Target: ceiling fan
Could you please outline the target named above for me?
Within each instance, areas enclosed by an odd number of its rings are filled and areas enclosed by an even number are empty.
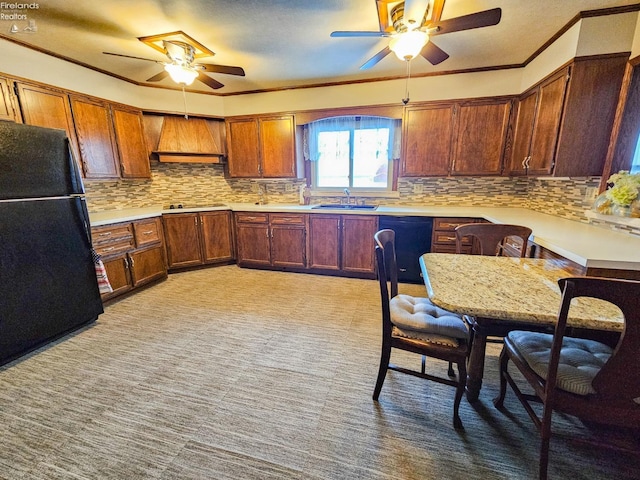
[[[169,75],[175,82],[183,86],[192,84],[195,79],[196,79],[213,89],[219,89],[225,85],[205,74],[207,73],[217,73],[241,76],[245,76],[245,72],[241,67],[200,63],[194,63],[195,55],[195,48],[188,43],[182,41],[172,40],[162,40],[163,51],[170,61],[167,62],[122,54],[107,52],[103,52],[103,54],[111,55],[153,62],[164,65],[164,70],[146,80],[152,82],[161,81]]]
[[[431,41],[430,37],[443,34],[495,25],[499,23],[501,18],[501,8],[496,8],[445,20],[439,19],[444,5],[444,0],[435,0],[433,7],[429,10],[429,0],[406,0],[393,6],[389,12],[388,7],[394,0],[377,0],[378,13],[380,26],[380,31],[335,31],[331,33],[330,37],[387,37],[391,39],[388,45],[361,66],[361,70],[367,69],[373,66],[393,51],[402,60],[409,61],[420,54],[432,64],[436,65],[446,60],[450,56]]]

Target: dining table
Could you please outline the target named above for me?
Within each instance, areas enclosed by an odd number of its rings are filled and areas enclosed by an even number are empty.
[[[561,301],[561,292],[557,282],[561,278],[576,276],[564,269],[558,260],[440,253],[425,253],[418,259],[429,299],[439,307],[470,318],[473,331],[473,338],[467,368],[466,396],[470,403],[478,400],[482,385],[487,337],[503,337],[513,330],[533,330],[553,332]],[[624,327],[622,312],[615,305],[593,298],[573,299],[567,324],[573,330],[593,334],[593,338],[617,338]]]

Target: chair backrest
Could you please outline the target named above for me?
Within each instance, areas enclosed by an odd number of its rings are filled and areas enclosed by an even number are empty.
[[[528,239],[532,232],[530,228],[524,226],[507,224],[477,223],[461,224],[455,229],[456,239],[456,253],[462,253],[463,237],[471,236],[476,238],[480,247],[480,255],[497,255],[501,253],[501,246],[506,237],[516,236],[522,238],[522,247],[520,253],[520,257],[524,257],[526,253]]]
[[[378,264],[378,277],[382,276],[381,273],[383,273],[385,278],[385,282],[390,282],[391,286],[391,298],[395,297],[398,293],[398,272],[395,245],[395,232],[390,229],[384,229],[374,233],[374,238],[377,247],[381,247],[384,264],[384,270],[381,270]]]
[[[398,294],[397,275],[397,265],[395,253],[395,231],[388,229],[378,231],[374,236],[377,273],[380,286],[382,309],[383,338],[391,337],[393,327],[390,314],[390,299]],[[390,282],[391,290],[387,287]]]
[[[594,277],[571,277],[558,280],[562,294],[561,306],[559,311],[547,380],[548,385],[555,385],[562,339],[570,311],[571,299],[578,297],[590,297],[610,302],[620,308],[624,317],[624,329],[612,355],[595,377],[591,385],[597,392],[597,400],[605,400],[607,404],[640,409],[640,357],[638,353],[638,345],[640,345],[640,282],[636,281]]]

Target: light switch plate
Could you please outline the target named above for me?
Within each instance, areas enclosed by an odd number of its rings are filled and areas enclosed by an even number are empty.
[[[424,185],[420,183],[418,183],[413,185],[413,193],[423,193],[424,189]]]

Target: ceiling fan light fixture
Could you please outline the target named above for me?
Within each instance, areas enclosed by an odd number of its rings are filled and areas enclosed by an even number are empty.
[[[167,64],[163,67],[169,74],[173,81],[179,84],[187,85],[191,85],[198,75],[198,72],[194,69],[186,66],[174,64]]]
[[[428,41],[429,37],[427,33],[419,30],[410,30],[393,37],[390,41],[389,47],[401,61],[409,61],[420,54],[421,50]]]

